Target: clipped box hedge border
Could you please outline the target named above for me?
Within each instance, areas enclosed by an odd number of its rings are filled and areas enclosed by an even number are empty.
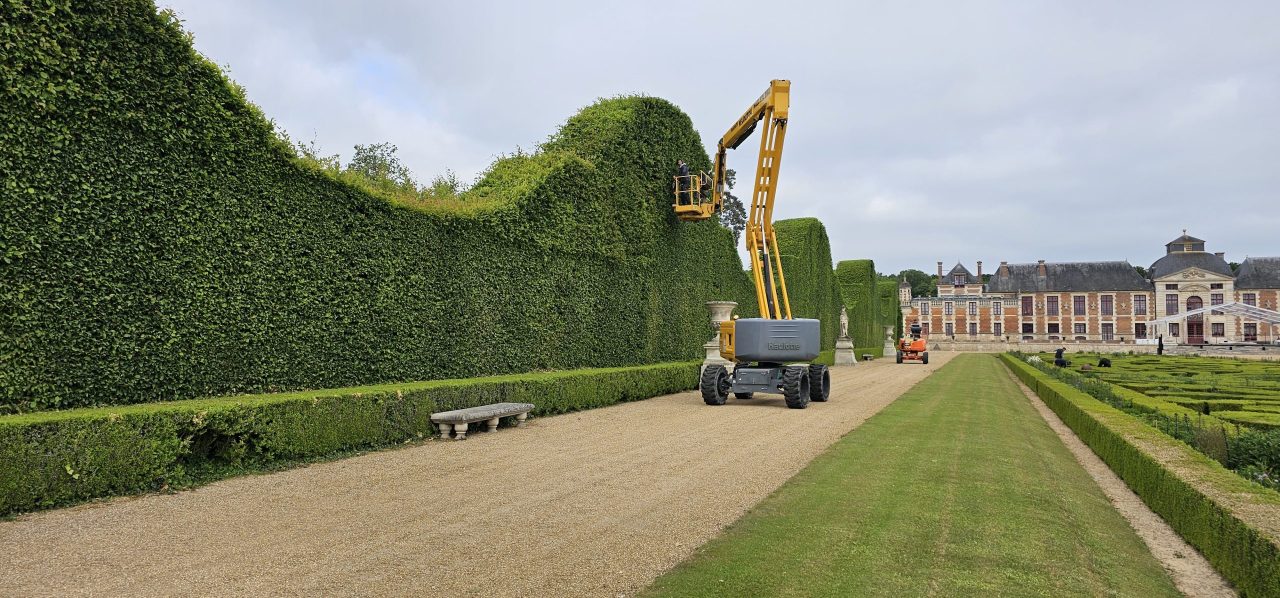
[[[275,463],[317,458],[353,450],[381,447],[436,434],[430,421],[430,413],[503,401],[535,403],[534,415],[550,415],[643,399],[694,388],[699,367],[695,361],[631,367],[591,369],[220,398],[15,415],[0,417],[0,515],[56,506],[99,497],[138,493],[189,483],[192,471],[217,466],[239,466],[238,471],[267,468]]]
[[[1280,538],[1261,530],[1249,516],[1242,516],[1199,489],[1209,484],[1218,494],[1280,513],[1280,494],[1243,480],[1211,459],[1149,427],[1139,420],[1103,403],[1064,383],[1053,379],[1010,354],[1001,354],[1003,362],[1046,403],[1148,506],[1205,556],[1235,586],[1242,596],[1280,596]],[[1181,475],[1161,463],[1174,461],[1185,471]],[[1163,455],[1159,461],[1150,451],[1157,450]]]

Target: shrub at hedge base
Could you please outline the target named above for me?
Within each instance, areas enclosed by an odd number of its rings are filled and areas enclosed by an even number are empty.
[[[1248,482],[1201,453],[1158,432],[1137,419],[1103,403],[1066,384],[1053,379],[1007,353],[1000,357],[1022,381],[1034,390],[1082,440],[1158,514],[1215,566],[1245,596],[1280,596],[1280,494]]]
[[[283,461],[314,458],[357,449],[384,446],[436,434],[428,418],[434,412],[505,401],[535,403],[534,415],[549,415],[647,398],[693,388],[699,371],[697,363],[672,363],[625,368],[595,369],[389,385],[26,414],[0,417],[0,514],[60,505],[90,498],[147,491],[192,481],[191,472],[219,467],[260,468]]]

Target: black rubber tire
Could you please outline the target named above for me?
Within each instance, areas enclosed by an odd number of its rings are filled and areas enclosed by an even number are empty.
[[[927,366],[929,359],[928,353],[927,351],[922,353],[922,364],[926,364]]]
[[[898,364],[902,364],[904,359],[903,356],[903,352],[899,350],[896,355],[896,363]]]
[[[733,394],[737,400],[749,400],[754,398],[754,392],[737,392]]]
[[[826,402],[829,400],[831,384],[829,370],[826,365],[816,364],[811,364],[808,368],[808,372],[811,400],[815,402]]]
[[[810,395],[808,369],[804,366],[789,366],[784,369],[782,377],[782,389],[784,398],[788,407],[794,409],[805,409],[811,400]]]
[[[731,386],[726,368],[721,365],[710,365],[703,372],[700,382],[700,388],[704,401],[708,405],[722,405],[726,403]]]

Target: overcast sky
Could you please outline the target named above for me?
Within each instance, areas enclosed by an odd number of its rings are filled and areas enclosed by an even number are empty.
[[[688,112],[706,144],[712,144],[774,77],[792,80],[792,107],[775,217],[817,216],[827,224],[835,260],[873,257],[880,272],[981,260],[989,272],[997,262],[1121,260],[1148,266],[1184,228],[1236,262],[1248,255],[1280,255],[1280,2],[719,2],[494,2],[159,0],[179,13],[200,51],[223,67],[286,132],[349,159],[353,144],[390,141],[421,181],[451,168],[469,182],[499,154],[536,146],[572,114],[598,97],[640,93],[666,98]],[[730,154],[730,166],[744,173],[754,168],[754,145]]]

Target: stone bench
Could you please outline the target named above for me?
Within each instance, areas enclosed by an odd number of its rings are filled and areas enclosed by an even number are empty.
[[[438,425],[442,438],[449,438],[451,431],[456,433],[456,440],[465,439],[469,424],[474,422],[485,421],[488,427],[488,431],[496,431],[501,417],[515,416],[517,420],[517,427],[523,426],[528,414],[536,405],[525,403],[498,403],[494,404],[436,413],[431,415],[431,421]]]
[[[871,354],[862,354],[863,361],[869,361],[873,360],[873,355]]]

